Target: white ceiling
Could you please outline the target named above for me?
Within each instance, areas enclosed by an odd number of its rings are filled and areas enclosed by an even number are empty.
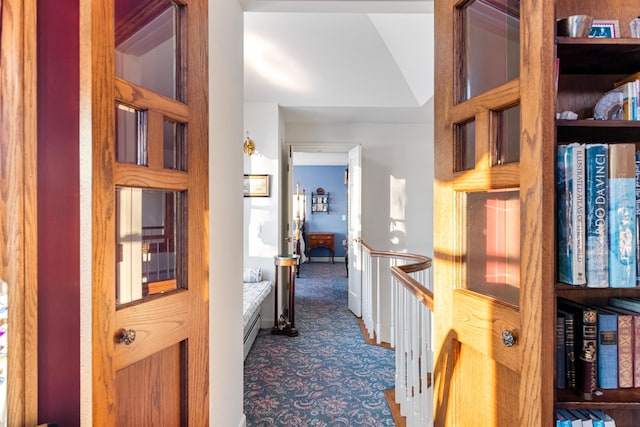
[[[276,103],[280,105],[286,122],[337,122],[420,123],[431,122],[433,114],[433,1],[419,0],[402,1],[394,0],[367,1],[363,0],[246,0],[243,4],[245,11],[245,101]]]

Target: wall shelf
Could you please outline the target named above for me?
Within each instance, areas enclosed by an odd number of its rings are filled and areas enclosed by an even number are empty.
[[[311,214],[320,213],[329,213],[330,201],[330,196],[329,192],[324,193],[320,194],[312,192],[311,203]]]

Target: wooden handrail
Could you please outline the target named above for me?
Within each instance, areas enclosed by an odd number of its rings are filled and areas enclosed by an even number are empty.
[[[376,257],[401,259],[414,262],[400,266],[392,266],[391,271],[392,275],[421,302],[433,312],[434,308],[434,297],[433,292],[423,286],[408,274],[411,273],[428,269],[432,266],[432,259],[422,255],[407,253],[402,253],[390,251],[382,251],[374,250],[365,243],[361,242],[363,249],[368,252],[371,256]]]
[[[432,331],[434,304],[431,273],[432,259],[426,256],[408,253],[374,250],[360,240],[361,247],[363,279],[362,296],[362,320],[371,340],[375,338],[378,344],[387,339],[396,356],[394,404],[400,405],[400,413],[406,416],[406,426],[433,426],[434,389],[433,384],[434,360]],[[382,302],[389,306],[386,314]]]

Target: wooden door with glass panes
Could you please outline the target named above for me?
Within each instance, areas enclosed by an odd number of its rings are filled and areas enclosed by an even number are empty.
[[[137,426],[208,425],[208,201],[207,0],[93,0],[83,14],[82,39],[91,61],[90,80],[93,175],[92,187],[93,333],[93,422],[100,425]]]
[[[542,6],[531,0],[444,0],[436,1],[435,122],[435,248],[434,272],[436,307],[436,354],[435,381],[437,398],[435,408],[436,425],[481,425],[504,426],[545,425],[540,393],[541,384],[554,379],[541,379],[543,372],[548,376],[552,366],[540,367],[540,316],[541,233],[528,233],[533,227],[540,228],[542,176],[536,171],[542,155],[531,151],[531,132],[537,132],[540,117],[526,115],[533,108],[525,94],[534,86],[544,84],[543,80],[523,81],[532,71],[521,63],[539,47],[541,37],[523,42]],[[552,278],[553,264],[548,269]]]

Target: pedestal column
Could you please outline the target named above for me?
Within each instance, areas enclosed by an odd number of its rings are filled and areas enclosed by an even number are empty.
[[[297,336],[299,333],[295,326],[295,288],[296,266],[299,255],[283,254],[274,256],[275,270],[275,299],[274,324],[271,333],[277,335]],[[280,267],[288,267],[289,276],[288,309],[288,320],[284,326],[280,325],[278,313],[279,312],[278,301]]]

